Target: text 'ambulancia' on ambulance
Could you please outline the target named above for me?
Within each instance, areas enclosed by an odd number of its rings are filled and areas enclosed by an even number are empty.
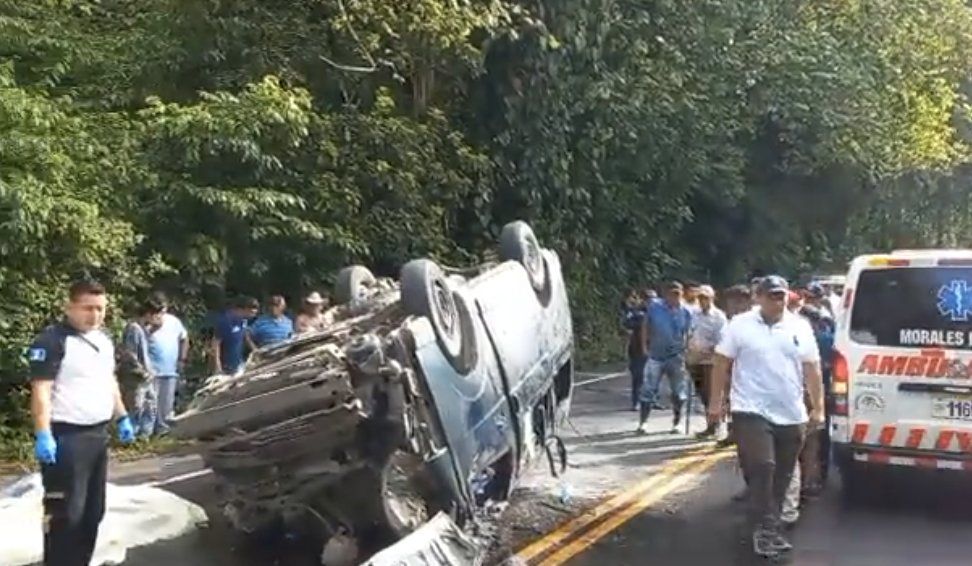
[[[972,250],[908,250],[890,254],[860,256],[850,264],[836,338],[832,390],[831,432],[836,463],[840,467],[845,490],[851,492],[861,487],[860,480],[870,466],[894,466],[972,471],[972,296]]]

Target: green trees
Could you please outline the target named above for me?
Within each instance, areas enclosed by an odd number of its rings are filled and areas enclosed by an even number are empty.
[[[725,284],[760,268],[796,275],[811,269],[837,269],[856,251],[900,245],[967,245],[969,214],[965,85],[970,58],[970,11],[960,0],[777,2],[758,0],[457,0],[297,0],[280,4],[256,0],[47,0],[39,2],[0,1],[0,373],[6,386],[20,383],[26,339],[56,311],[64,279],[87,270],[109,282],[120,307],[149,285],[167,286],[190,310],[222,292],[295,293],[328,283],[336,269],[352,261],[369,263],[389,275],[411,256],[430,255],[449,264],[481,259],[493,245],[500,225],[524,217],[563,256],[575,307],[580,344],[589,355],[614,349],[616,301],[622,287],[666,276],[694,276]]]

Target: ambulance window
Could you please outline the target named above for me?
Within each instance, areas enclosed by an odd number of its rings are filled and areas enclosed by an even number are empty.
[[[972,267],[934,267],[930,268],[895,268],[863,271],[860,275],[855,293],[850,322],[850,339],[860,344],[897,347],[919,347],[972,348]]]

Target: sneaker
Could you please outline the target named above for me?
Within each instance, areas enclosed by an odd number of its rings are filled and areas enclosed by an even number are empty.
[[[753,550],[756,555],[764,557],[772,558],[779,557],[780,551],[772,543],[772,534],[762,529],[758,529],[752,534]]]
[[[777,533],[768,534],[768,540],[770,547],[780,552],[786,552],[793,549],[793,544],[781,534]]]

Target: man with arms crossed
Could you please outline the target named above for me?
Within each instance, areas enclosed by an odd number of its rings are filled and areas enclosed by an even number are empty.
[[[35,456],[40,463],[44,490],[44,565],[49,566],[88,566],[94,551],[99,527],[104,514],[108,461],[108,424],[114,418],[119,439],[126,444],[134,439],[133,425],[126,413],[115,374],[115,359],[113,342],[102,329],[107,303],[105,288],[95,281],[79,281],[70,286],[64,321],[48,327],[37,337],[28,352],[31,377],[31,405],[35,434]]]
[[[755,291],[758,308],[738,315],[731,320],[718,347],[713,367],[709,422],[718,422],[722,416],[724,391],[729,380],[730,364],[732,371],[730,403],[739,460],[749,484],[750,514],[754,552],[762,556],[773,557],[793,547],[781,534],[780,518],[784,497],[800,452],[808,420],[812,428],[823,422],[824,406],[819,352],[812,329],[805,319],[788,311],[786,305],[789,290],[787,282],[779,276],[769,276],[759,282]],[[804,401],[804,384],[812,407],[808,415]]]

